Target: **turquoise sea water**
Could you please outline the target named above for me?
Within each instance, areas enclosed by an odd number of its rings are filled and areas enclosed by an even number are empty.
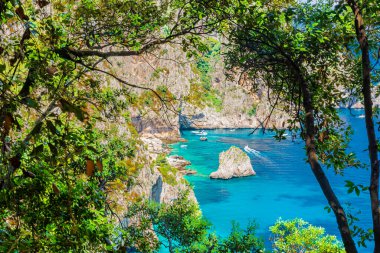
[[[207,130],[208,142],[199,141],[199,136],[193,134],[188,130],[182,131],[182,136],[189,142],[172,144],[172,154],[183,156],[193,164],[188,167],[197,171],[196,175],[186,176],[187,180],[192,184],[201,209],[205,217],[212,222],[214,231],[221,236],[226,236],[230,231],[232,220],[237,221],[244,227],[251,220],[255,220],[259,225],[258,235],[265,239],[266,247],[270,249],[269,232],[269,226],[273,225],[280,216],[284,219],[301,218],[315,225],[324,227],[329,234],[339,235],[334,216],[323,210],[327,203],[313,175],[309,166],[305,161],[304,143],[299,139],[294,142],[289,139],[279,142],[275,140],[270,133],[264,134],[260,131],[250,135],[251,129],[240,129],[232,131],[227,129],[225,130]],[[344,173],[344,177],[337,175],[331,170],[325,170],[336,193],[345,206],[350,205],[349,211],[361,219],[357,224],[366,229],[371,227],[369,193],[362,193],[359,198],[354,194],[347,194],[344,180],[350,180],[366,185],[369,181],[370,170],[362,169],[347,169]],[[212,180],[208,177],[211,172],[217,170],[219,153],[226,150],[233,145],[243,149],[246,145],[260,152],[260,154],[249,154],[252,163],[257,175],[252,177],[240,178],[228,180]],[[344,110],[341,117],[353,127],[355,132],[350,147],[355,152],[362,162],[368,163],[367,140],[365,133],[364,118],[358,117],[364,113],[360,110],[353,111],[356,116],[349,115],[348,110]],[[371,242],[368,249],[360,248],[359,252],[371,252]]]

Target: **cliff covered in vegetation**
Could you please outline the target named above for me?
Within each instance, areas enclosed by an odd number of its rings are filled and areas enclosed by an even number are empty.
[[[163,101],[152,93],[136,90],[138,98],[138,105],[131,110],[132,121],[138,132],[145,136],[154,136],[164,139],[179,138],[179,129],[198,128],[210,129],[215,128],[252,128],[264,126],[269,128],[274,126],[280,128],[285,126],[287,117],[281,110],[276,108],[268,120],[272,108],[268,100],[267,91],[263,89],[259,90],[250,90],[250,81],[246,78],[228,75],[224,68],[221,42],[211,36],[208,40],[211,49],[205,54],[188,58],[180,47],[173,45],[166,45],[147,55],[126,58],[118,57],[111,60],[112,65],[106,65],[117,74],[123,76],[128,82],[135,83],[143,87],[157,88],[164,101]]]
[[[215,1],[151,0],[141,1],[1,0],[0,5],[0,204],[0,251],[9,252],[92,252],[127,251],[154,252],[163,244],[170,252],[239,251],[262,252],[262,243],[254,236],[255,226],[250,224],[245,231],[234,225],[230,237],[223,239],[207,232],[211,226],[203,217],[186,182],[166,158],[165,142],[178,141],[180,128],[290,127],[291,134],[299,134],[305,143],[307,159],[337,221],[345,249],[349,252],[357,253],[354,236],[360,235],[359,244],[374,238],[376,252],[380,251],[379,168],[373,100],[375,96],[372,84],[379,81],[377,68],[371,65],[371,60],[378,57],[378,6],[375,0],[365,2],[352,0],[340,1],[335,5],[321,1],[314,2],[276,1]],[[353,154],[348,152],[350,129],[340,117],[335,107],[347,103],[347,92],[364,104],[371,173],[368,187],[348,182],[349,192],[369,191],[373,226],[368,230],[361,230],[351,222],[324,172],[324,167],[333,167],[338,174],[348,167],[362,167]]]

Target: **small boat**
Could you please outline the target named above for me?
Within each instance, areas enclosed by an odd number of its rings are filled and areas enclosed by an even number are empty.
[[[208,140],[207,137],[200,137],[200,140],[203,141],[207,141]]]
[[[180,145],[181,148],[187,148],[187,145]]]
[[[363,115],[359,115],[358,118],[365,118],[365,117],[364,113]]]
[[[281,134],[276,134],[270,135],[271,137],[278,138],[286,139],[289,134],[285,133]]]
[[[208,133],[203,130],[199,131],[192,131],[192,133],[198,135],[203,135],[201,136],[208,135],[206,134]]]
[[[228,131],[232,132],[236,131],[236,129],[231,129]]]

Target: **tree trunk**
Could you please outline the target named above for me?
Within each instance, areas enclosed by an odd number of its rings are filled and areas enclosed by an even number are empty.
[[[370,74],[371,70],[369,54],[369,46],[364,23],[361,11],[355,0],[347,0],[348,5],[350,6],[355,16],[355,28],[358,42],[359,42],[362,54],[362,92],[364,97],[365,117],[366,127],[369,146],[369,153],[371,168],[371,172],[370,185],[369,189],[370,193],[372,217],[375,244],[374,252],[376,253],[380,252],[380,221],[379,198],[379,172],[378,149],[375,132],[373,118],[373,105],[371,95],[371,79]]]
[[[319,163],[315,148],[315,134],[314,115],[314,111],[312,103],[312,96],[309,90],[308,84],[304,80],[302,77],[299,77],[299,84],[301,85],[301,89],[303,100],[303,106],[305,110],[305,122],[304,122],[306,133],[305,140],[308,159],[312,170],[329,204],[335,215],[340,233],[342,238],[345,249],[347,253],[357,253],[357,249],[350,232],[349,227],[347,220],[346,215],[325,174],[320,164]],[[299,71],[296,72],[300,73]]]

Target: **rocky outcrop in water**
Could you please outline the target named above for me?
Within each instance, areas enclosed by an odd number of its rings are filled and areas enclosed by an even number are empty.
[[[242,177],[254,175],[256,174],[251,164],[250,159],[247,154],[240,149],[234,146],[224,152],[219,155],[219,166],[218,170],[210,174],[210,178],[215,179],[229,179],[235,177]]]
[[[171,166],[179,170],[180,173],[184,175],[195,174],[196,174],[196,171],[189,169],[186,168],[186,166],[191,165],[191,162],[187,161],[189,160],[184,159],[184,157],[176,155],[171,156],[167,157],[167,160],[170,165]]]
[[[180,170],[183,169],[185,169],[186,166],[191,164],[190,162],[184,159],[184,157],[176,155],[171,156],[167,157],[167,160],[168,162],[171,166]]]
[[[156,160],[159,154],[164,154],[168,153],[167,147],[163,144],[161,140],[152,138],[141,138],[145,145],[146,149],[142,150],[141,155],[149,156],[149,162],[146,163],[144,167],[139,173],[136,179],[136,184],[131,191],[134,192],[140,196],[144,196],[159,203],[167,203],[174,199],[176,199],[181,191],[190,190],[190,198],[196,201],[194,193],[182,176],[180,168],[184,168],[189,162],[180,157],[174,156],[167,158],[168,164],[176,169],[170,172],[173,179],[171,183],[166,182],[164,175],[159,171],[158,166],[154,166],[154,160]]]
[[[121,217],[126,213],[130,204],[139,199],[148,199],[160,203],[170,203],[173,199],[177,199],[180,193],[184,191],[189,191],[189,198],[194,201],[196,201],[194,193],[192,189],[183,177],[183,173],[175,168],[165,173],[161,172],[159,167],[156,163],[158,156],[163,154],[167,154],[168,150],[161,140],[153,138],[139,138],[140,143],[138,147],[138,151],[134,161],[136,166],[141,165],[136,175],[131,176],[132,184],[128,186],[120,181],[109,183],[108,190],[110,201],[115,204],[114,212]],[[170,176],[170,181],[166,180]]]

